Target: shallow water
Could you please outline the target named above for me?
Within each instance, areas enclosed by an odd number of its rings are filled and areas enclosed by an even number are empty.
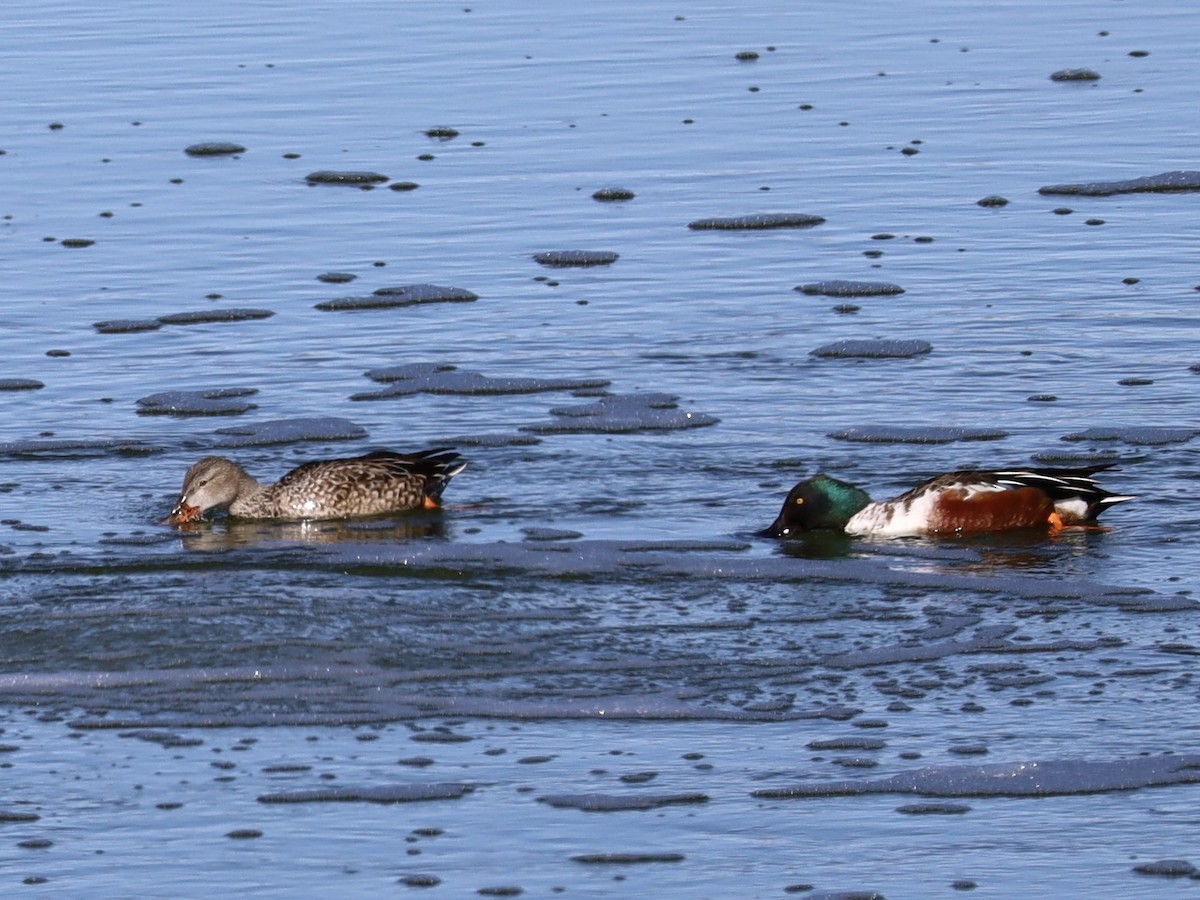
[[[471,896],[485,888],[516,887],[528,895],[604,896],[616,892],[706,896],[778,896],[807,884],[826,890],[879,891],[889,896],[938,896],[953,892],[953,883],[976,882],[978,895],[1009,896],[1015,883],[1046,894],[1110,894],[1115,884],[1131,896],[1174,896],[1189,885],[1131,872],[1166,847],[1185,848],[1196,823],[1183,787],[1136,790],[1151,770],[1145,759],[1124,764],[1133,790],[1064,796],[919,798],[903,792],[802,800],[759,800],[750,793],[768,785],[846,777],[873,779],[835,761],[849,753],[814,753],[803,745],[838,733],[830,723],[732,724],[690,723],[457,721],[439,732],[402,727],[225,729],[173,732],[74,730],[30,719],[8,727],[5,738],[37,744],[37,753],[10,753],[23,781],[23,813],[40,819],[2,825],[11,845],[28,840],[51,841],[51,846],[4,851],[9,879],[45,878],[41,888],[22,885],[24,892],[127,894],[133,884],[141,896],[200,895],[219,883],[221,892],[290,896],[368,895],[401,888],[410,877],[437,878],[438,895]],[[954,717],[913,711],[892,727],[858,732],[886,737],[887,750],[860,754],[893,769],[898,751],[926,757],[903,765],[948,781],[988,767],[941,744]],[[446,796],[404,802],[372,802],[414,782]],[[649,859],[603,862],[578,860],[606,854],[646,855]],[[319,793],[359,799],[307,799]]]
[[[1194,192],[1045,197],[1039,187],[1195,170],[1189,66],[1200,23],[1186,10],[1087,4],[909,5],[900,23],[845,5],[562,6],[211,5],[176,24],[148,4],[13,12],[0,70],[11,90],[1,165],[1,379],[36,380],[42,388],[0,391],[0,694],[11,775],[0,811],[35,809],[41,819],[0,824],[3,878],[54,893],[197,895],[219,866],[235,891],[373,894],[407,875],[433,873],[451,893],[518,885],[527,893],[777,896],[791,886],[927,897],[975,882],[975,895],[1104,892],[1163,897],[1191,883],[1133,872],[1134,864],[1188,855],[1197,616],[1192,463],[1197,425]],[[947,541],[854,542],[829,536],[783,545],[758,537],[793,482],[822,468],[886,496],[947,468],[1115,461],[1105,485],[1139,498],[1106,514],[1108,531]],[[470,458],[440,513],[372,523],[210,524],[179,532],[160,524],[191,461],[225,452],[268,479],[309,458],[447,444]],[[1056,774],[1051,798],[980,788],[967,811],[896,813],[896,806],[944,800],[870,792],[888,779],[923,772],[925,791],[1035,764]],[[458,799],[258,804],[259,793],[331,783],[381,790],[403,783],[469,783]],[[537,801],[539,796],[705,794],[648,810],[582,811]],[[415,284],[457,289],[450,301],[350,310],[332,301]],[[823,217],[811,227],[693,230],[689,222],[780,213]],[[413,191],[306,183],[320,170],[379,172]],[[795,290],[832,280],[897,284],[904,293],[844,297]],[[852,779],[851,795],[780,799],[752,793]],[[558,250],[617,254],[601,266],[543,266],[533,256]],[[578,863],[573,855],[638,852],[683,854],[672,862]],[[162,413],[164,401],[219,400],[224,414]],[[246,152],[196,158],[186,146],[236,140]],[[1051,82],[1052,71],[1088,66],[1104,76],[1095,82]],[[1165,753],[1186,761],[1169,777],[1146,768]],[[445,726],[470,742],[412,742]],[[149,728],[203,743],[137,740]],[[617,186],[635,198],[601,203],[592,193]],[[304,774],[262,772],[275,762],[315,766]],[[814,356],[829,345],[890,353]]]

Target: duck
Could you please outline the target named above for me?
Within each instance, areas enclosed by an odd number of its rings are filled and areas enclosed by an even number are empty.
[[[188,469],[177,502],[164,523],[178,525],[196,521],[212,510],[227,509],[230,517],[246,519],[307,520],[337,519],[380,515],[418,509],[433,509],[440,506],[441,496],[449,481],[467,466],[451,448],[440,447],[407,455],[381,449],[358,457],[312,461],[290,470],[275,484],[262,485],[239,464],[221,456],[205,456]]]
[[[939,475],[888,501],[874,501],[860,488],[823,473],[797,484],[787,495],[777,519],[762,533],[771,537],[788,538],[813,529],[835,529],[850,535],[889,537],[974,534],[1020,529],[1044,528],[1052,532],[1093,523],[1106,508],[1135,498],[1108,492],[1095,481],[1096,473],[1114,468],[1111,463],[1084,467],[989,470],[962,470]]]

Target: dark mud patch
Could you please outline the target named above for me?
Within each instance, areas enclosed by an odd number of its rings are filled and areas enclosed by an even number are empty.
[[[678,396],[656,393],[638,393],[619,395],[606,395],[592,402],[574,406],[551,408],[550,413],[560,421],[542,425],[523,426],[521,430],[541,434],[598,433],[627,433],[645,431],[661,431],[702,427],[716,424],[720,420],[708,414],[678,408]]]
[[[201,746],[205,743],[201,738],[181,735],[175,732],[147,729],[119,733],[118,737],[134,739],[156,744],[166,749],[171,749]]]
[[[31,823],[40,820],[40,815],[36,813],[10,810],[0,809],[0,823]]]
[[[1058,70],[1050,74],[1049,79],[1056,82],[1092,82],[1102,79],[1100,73],[1088,68],[1078,68],[1074,69],[1068,69]]]
[[[153,331],[160,329],[163,323],[156,319],[144,319],[140,320],[129,319],[109,320],[92,323],[93,327],[101,334],[117,334]]]
[[[1069,184],[1050,185],[1039,188],[1038,193],[1044,195],[1108,196],[1129,193],[1170,193],[1196,191],[1200,189],[1200,171],[1189,171],[1177,170],[1134,179],[1115,181],[1103,181]]]
[[[424,768],[434,764],[435,760],[433,758],[425,756],[404,757],[397,761],[397,764],[417,768]]]
[[[226,838],[237,840],[249,840],[259,838],[263,836],[263,832],[258,829],[243,828],[241,829],[235,829],[226,833]]]
[[[415,284],[402,286],[380,288],[368,296],[356,296],[340,298],[316,304],[315,308],[324,311],[338,311],[393,308],[425,304],[473,302],[479,299],[477,294],[461,288],[428,284]]]
[[[31,455],[72,457],[117,454],[142,455],[160,452],[161,448],[133,439],[61,439],[45,438],[0,443],[0,455],[25,456]]]
[[[846,339],[821,346],[811,351],[810,355],[821,358],[857,358],[876,359],[911,358],[932,352],[932,344],[922,340]]]
[[[752,796],[764,799],[806,798],[889,793],[914,794],[941,797],[1038,797],[1088,794],[1139,789],[1152,786],[1200,783],[1200,757],[1193,755],[1170,755],[1156,757],[1109,761],[1070,760],[966,766],[937,766],[918,769],[875,781],[829,781],[753,791]]]
[[[369,370],[364,374],[372,380],[389,386],[384,390],[354,394],[351,400],[377,400],[423,393],[450,395],[513,395],[551,392],[595,390],[607,387],[610,383],[607,379],[569,378],[491,377],[478,372],[461,370],[454,366],[428,363],[413,363]]]
[[[561,541],[576,540],[584,537],[583,533],[577,531],[535,526],[524,526],[521,531],[527,541]]]
[[[334,417],[303,417],[294,419],[273,420],[218,429],[216,434],[221,435],[217,446],[228,447],[240,447],[311,441],[350,440],[365,438],[367,433],[364,428],[346,419]]]
[[[441,884],[441,880],[438,876],[427,874],[414,874],[405,876],[400,879],[400,883],[410,887],[434,887]]]
[[[601,202],[622,202],[631,200],[635,198],[635,192],[629,189],[614,187],[598,189],[591,195],[594,200]]]
[[[444,744],[452,744],[465,743],[475,740],[472,736],[458,732],[440,729],[433,729],[424,731],[420,731],[410,736],[410,740],[421,743]]]
[[[258,802],[268,804],[287,804],[321,802],[364,802],[386,804],[453,799],[458,799],[474,791],[474,786],[468,783],[416,783],[380,786],[342,786],[264,794],[257,797]]]
[[[227,308],[229,309],[206,310],[169,314],[157,318],[160,323],[170,325],[191,325],[245,321],[269,318],[275,314],[272,310],[249,308]]]
[[[821,295],[841,298],[897,295],[905,292],[901,286],[891,283],[842,280],[831,280],[796,286],[795,290],[808,295]]]
[[[571,808],[589,812],[602,812],[648,810],[670,805],[707,803],[709,798],[706,794],[700,793],[649,794],[645,793],[618,795],[595,793],[559,794],[539,797],[538,801],[556,808]]]
[[[541,265],[553,268],[585,267],[606,266],[615,263],[619,257],[618,253],[610,251],[567,250],[541,252],[534,254],[532,258]]]
[[[327,185],[363,187],[386,183],[390,180],[388,176],[372,171],[356,171],[320,170],[308,174],[305,179],[309,185]]]
[[[541,443],[541,439],[529,434],[503,433],[491,433],[489,434],[477,434],[459,435],[446,438],[445,443],[455,446],[500,447],[523,446],[534,446]]]
[[[144,415],[204,416],[211,415],[237,415],[256,408],[256,404],[250,402],[244,398],[257,394],[257,388],[218,388],[209,390],[191,391],[171,391],[152,394],[137,400],[137,414]]]
[[[1187,860],[1179,859],[1162,859],[1139,865],[1133,867],[1133,871],[1142,874],[1173,878],[1185,877],[1194,875],[1197,871],[1196,867]]]
[[[698,219],[688,223],[688,228],[692,230],[764,230],[786,228],[810,228],[824,223],[826,219],[820,216],[797,213],[769,213],[730,217],[715,217]]]
[[[1172,443],[1182,443],[1190,441],[1200,432],[1196,429],[1183,426],[1177,427],[1146,426],[1142,427],[1094,427],[1062,436],[1063,441],[1082,442],[1094,441],[1101,442],[1119,442],[1136,445],[1162,445]]]
[[[184,151],[187,155],[195,157],[205,157],[224,156],[245,153],[247,148],[240,144],[232,142],[215,142],[201,142],[186,147]]]
[[[963,441],[978,441],[999,440],[1008,436],[1008,432],[998,429],[943,426],[860,426],[829,433],[829,437],[838,440],[862,443],[891,443],[942,444]]]
[[[921,816],[934,815],[958,815],[965,814],[971,811],[971,806],[964,804],[940,803],[926,803],[908,804],[897,807],[896,811],[907,815]]]
[[[810,741],[806,746],[809,750],[820,751],[829,751],[860,750],[869,751],[880,750],[888,746],[884,740],[873,738],[833,738],[831,739],[821,739]]]
[[[570,857],[573,861],[590,865],[633,865],[651,863],[669,863],[680,862],[686,859],[685,854],[670,852],[665,853],[637,852],[626,853],[616,852],[604,853],[581,854]]]

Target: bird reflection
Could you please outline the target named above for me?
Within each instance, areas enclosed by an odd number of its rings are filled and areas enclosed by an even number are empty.
[[[392,518],[347,520],[295,521],[269,521],[226,519],[213,522],[199,521],[176,526],[185,550],[208,552],[269,545],[288,544],[331,545],[347,542],[363,542],[398,543],[433,538],[445,538],[447,533],[446,522],[439,513]]]
[[[1056,573],[1061,571],[1063,558],[1075,558],[1095,555],[1108,529],[1093,526],[1086,528],[1066,528],[1049,537],[1041,528],[981,535],[925,537],[878,540],[855,538],[835,530],[818,530],[798,533],[779,543],[776,553],[802,559],[836,559],[866,554],[875,558],[893,556],[910,566],[917,560],[932,571],[941,566],[959,572],[977,572],[1001,570]]]
[[[856,545],[862,542],[841,531],[826,529],[798,533],[779,544],[778,553],[804,559],[833,559],[846,557],[851,555]]]
[[[979,562],[964,568],[977,571],[992,569],[1019,570],[1061,574],[1063,558],[1076,558],[1095,554],[1103,536],[1109,529],[1095,526],[1084,528],[1067,528],[1050,536],[1038,533],[1013,532],[1002,536],[992,535],[990,541],[974,540],[964,543],[979,553]]]

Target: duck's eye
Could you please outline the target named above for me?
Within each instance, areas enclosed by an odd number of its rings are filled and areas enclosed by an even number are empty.
[[[796,503],[794,504],[798,506],[804,504],[804,498],[796,498],[794,502]]]

